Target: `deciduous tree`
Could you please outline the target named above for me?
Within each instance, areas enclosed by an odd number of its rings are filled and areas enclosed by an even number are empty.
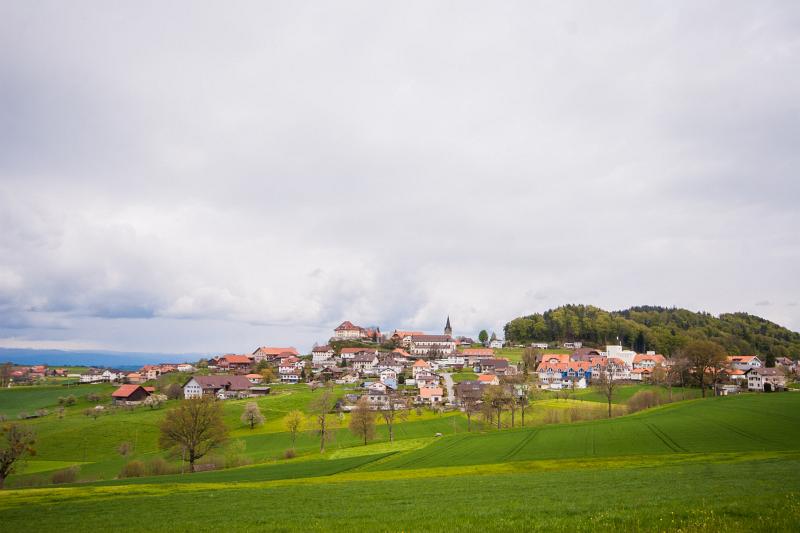
[[[488,332],[485,330],[481,330],[479,333],[478,338],[481,343],[485,345],[489,338]]]
[[[608,413],[608,418],[612,418],[612,403],[618,387],[618,382],[613,377],[611,369],[601,369],[596,377],[594,374],[592,377],[593,385],[607,401]]]
[[[317,433],[320,438],[320,453],[324,453],[325,449],[325,444],[332,439],[330,414],[336,403],[336,397],[332,388],[328,386],[323,388],[321,393],[315,397],[309,405],[310,411],[315,420]]]
[[[408,418],[408,405],[405,399],[399,396],[395,393],[391,393],[389,396],[389,403],[387,407],[384,408],[379,412],[387,427],[389,439],[390,443],[394,441],[394,434],[393,432],[395,420],[397,418],[404,420]]]
[[[264,418],[256,402],[248,402],[246,405],[241,417],[242,422],[249,425],[251,430],[257,425],[260,425],[264,423]]]
[[[726,353],[724,348],[715,342],[703,340],[689,342],[683,349],[681,354],[687,361],[695,378],[698,382],[701,389],[702,396],[706,397],[706,373],[711,374],[712,384],[716,383],[717,377],[720,369],[724,367],[726,363]]]
[[[351,414],[349,428],[352,433],[361,439],[363,439],[364,445],[374,438],[375,432],[375,413],[371,410],[366,396],[362,396],[357,402]]]
[[[188,456],[191,472],[195,471],[195,461],[206,455],[210,451],[220,445],[227,439],[228,431],[223,419],[222,405],[214,399],[207,397],[185,400],[179,407],[169,410],[160,425],[159,445],[164,449],[174,448],[183,449]]]
[[[36,440],[34,433],[31,429],[21,424],[11,423],[3,426],[0,432],[0,489],[2,489],[5,481],[8,476],[13,473],[21,461],[28,455],[35,455],[35,451],[34,447]]]
[[[298,410],[291,410],[284,418],[284,425],[291,436],[292,448],[295,448],[296,437],[302,426],[304,418],[303,413]]]

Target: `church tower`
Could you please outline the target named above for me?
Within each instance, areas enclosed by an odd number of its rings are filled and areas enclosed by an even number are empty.
[[[444,329],[444,334],[450,336],[452,336],[452,329],[450,321],[449,315],[448,315]]]

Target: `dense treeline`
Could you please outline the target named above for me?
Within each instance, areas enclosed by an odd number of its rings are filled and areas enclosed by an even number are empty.
[[[718,318],[706,312],[694,312],[684,309],[649,306],[634,307],[626,310],[610,312],[593,306],[577,305],[567,305],[548,311],[514,319],[505,326],[505,338],[513,343],[581,341],[590,346],[621,343],[638,351],[653,350],[670,356],[692,339],[710,340],[719,343],[731,354],[757,354],[772,360],[777,357],[800,358],[800,333],[794,332],[762,318],[744,313],[721,314]]]

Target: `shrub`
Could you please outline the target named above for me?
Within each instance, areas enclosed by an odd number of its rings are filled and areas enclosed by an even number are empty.
[[[141,477],[145,476],[146,472],[145,464],[141,461],[137,460],[133,460],[125,464],[122,470],[119,475],[120,478],[124,478]]]
[[[296,457],[296,453],[294,449],[290,448],[284,451],[283,458],[286,459],[291,459]]]
[[[163,458],[157,457],[150,460],[147,464],[147,471],[148,475],[166,475],[176,473],[179,470],[169,463]]]
[[[627,402],[628,410],[631,413],[654,407],[660,405],[662,401],[661,395],[655,390],[642,390],[633,395]]]
[[[77,481],[79,471],[79,467],[76,465],[66,469],[58,471],[52,474],[51,480],[53,484],[73,483]]]
[[[91,393],[86,396],[87,401],[91,402],[92,403],[99,403],[102,399],[100,395],[96,393]]]
[[[75,405],[77,401],[77,400],[74,395],[68,395],[64,400],[64,405],[69,406]]]
[[[178,383],[174,383],[165,388],[165,394],[169,400],[181,399],[183,396],[183,389]]]
[[[544,424],[556,424],[561,423],[562,419],[562,415],[561,410],[553,409],[548,409],[544,414]]]
[[[118,452],[122,457],[126,456],[132,451],[133,447],[131,443],[126,441],[119,444],[118,448]]]

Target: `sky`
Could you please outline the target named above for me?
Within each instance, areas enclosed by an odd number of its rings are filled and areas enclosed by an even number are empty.
[[[338,323],[440,332],[449,314],[455,334],[475,336],[481,328],[498,331],[515,317],[570,303],[593,304],[610,310],[645,304],[682,307],[714,313],[747,311],[800,331],[800,3],[794,1],[536,2],[411,1],[407,2],[138,2],[9,0],[0,3],[0,346],[182,353],[248,352],[261,345],[309,347],[326,341]]]

